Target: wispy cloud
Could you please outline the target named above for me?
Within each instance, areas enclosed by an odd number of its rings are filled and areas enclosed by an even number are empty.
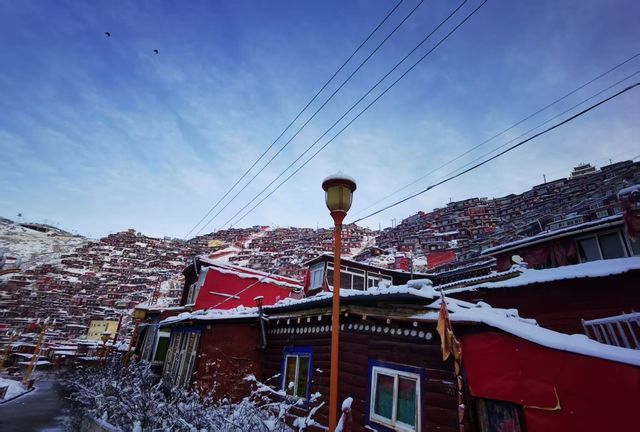
[[[388,9],[388,4],[330,2],[321,4],[278,2],[266,4],[231,2],[150,5],[136,2],[96,4],[32,1],[0,4],[0,39],[6,42],[0,65],[0,215],[11,217],[20,211],[29,218],[59,220],[65,227],[96,235],[132,227],[154,235],[184,235],[267,146]],[[245,225],[266,224],[309,226],[330,224],[319,183],[325,176],[341,168],[359,180],[353,213],[444,163],[631,54],[640,31],[632,17],[640,11],[637,2],[619,1],[617,7],[599,2],[582,2],[574,9],[551,1],[532,4],[491,4],[422,64],[288,183],[241,223]],[[388,225],[390,218],[400,219],[416,211],[444,205],[448,200],[477,196],[497,196],[523,190],[542,179],[542,174],[566,175],[577,161],[601,163],[637,155],[639,98],[626,96],[583,119],[475,172],[368,221],[369,226]],[[366,89],[423,36],[426,28],[451,7],[447,2],[436,2],[422,10],[257,179],[210,227],[219,227],[307,147]],[[536,124],[537,118],[406,190],[416,190]],[[640,66],[639,60],[601,84],[601,88]],[[567,104],[590,94],[585,90]],[[301,121],[284,137],[289,138]]]

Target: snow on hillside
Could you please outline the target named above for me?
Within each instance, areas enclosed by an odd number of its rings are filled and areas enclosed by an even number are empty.
[[[27,269],[59,259],[61,255],[68,253],[88,242],[86,238],[63,231],[54,227],[38,224],[19,224],[4,218],[0,218],[0,257],[3,251],[6,259],[14,258],[20,261],[21,268]]]

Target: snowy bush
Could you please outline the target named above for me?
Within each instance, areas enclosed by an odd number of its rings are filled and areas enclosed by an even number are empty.
[[[278,431],[303,430],[314,423],[313,415],[323,404],[318,401],[319,394],[312,395],[307,412],[294,409],[303,403],[300,399],[293,399],[257,380],[251,374],[244,379],[252,388],[251,393],[236,403],[226,399],[216,400],[210,395],[182,389],[168,390],[144,361],[120,368],[116,365],[78,369],[63,379],[74,407],[74,418],[72,422],[77,425],[86,416],[108,423],[125,431],[142,432],[164,430],[192,432],[215,431],[229,432],[254,431]],[[304,413],[296,417],[292,411]]]

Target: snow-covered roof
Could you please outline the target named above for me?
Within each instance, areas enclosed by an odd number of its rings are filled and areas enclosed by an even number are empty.
[[[537,325],[534,320],[526,320],[517,316],[517,311],[505,309],[495,309],[483,302],[475,304],[447,298],[447,308],[450,312],[451,321],[475,322],[482,323],[542,346],[549,348],[628,364],[640,367],[640,351],[632,349],[603,344],[580,334],[569,335],[544,328]],[[437,320],[441,299],[428,306],[434,311],[413,315],[411,319],[422,320]]]
[[[483,281],[500,279],[505,278],[509,278],[518,276],[523,269],[517,266],[514,266],[508,270],[503,272],[499,272],[493,271],[488,274],[465,279],[458,280],[444,284],[438,285],[437,284],[436,288],[449,291],[448,288],[453,287],[458,287],[465,286],[478,283]]]
[[[481,253],[481,255],[490,255],[499,252],[504,252],[527,244],[527,246],[578,233],[585,231],[591,231],[622,223],[622,215],[611,216],[587,222],[569,227],[550,231],[545,231],[533,236],[517,240],[485,249]]]
[[[396,269],[391,269],[363,262],[356,261],[348,258],[341,257],[341,264],[348,264],[350,263],[359,266],[368,267],[373,269],[377,269],[385,272],[389,272],[393,273],[410,275],[411,273],[407,271]],[[321,258],[325,257],[333,259],[334,255],[330,253],[324,252],[315,257],[314,258],[302,263],[303,266],[307,266],[317,260]],[[433,274],[427,273],[413,272],[413,275],[416,276],[433,277]]]
[[[257,270],[250,269],[232,265],[222,261],[210,259],[205,257],[198,257],[198,260],[211,265],[209,268],[224,274],[232,274],[242,278],[246,278],[257,279],[263,282],[277,285],[293,289],[298,289],[302,288],[302,284],[298,281],[294,279]]]
[[[568,335],[540,327],[535,320],[520,317],[516,309],[508,309],[494,308],[484,302],[472,303],[452,298],[446,298],[447,306],[452,322],[484,324],[537,344],[548,348],[640,366],[640,351],[603,344],[590,339],[584,335]],[[436,322],[441,302],[440,295],[426,280],[411,280],[407,285],[391,286],[382,283],[377,287],[363,291],[346,289],[340,291],[340,298],[347,300],[344,304],[349,304],[359,299],[366,300],[394,300],[402,298],[411,300],[417,311],[405,317],[410,320]],[[170,324],[190,320],[200,320],[204,321],[255,318],[259,317],[257,308],[240,307],[228,310],[207,310],[181,314],[164,320],[160,324]],[[272,306],[265,307],[264,312],[273,319],[279,314],[295,310],[295,305],[305,309],[330,305],[333,293],[321,293],[314,296],[301,299],[288,298],[280,301]],[[632,269],[640,268],[640,258],[632,258],[607,261],[617,261],[605,274]],[[591,275],[605,275],[604,267],[599,260],[595,266],[591,266]],[[527,270],[523,273],[544,271]],[[565,271],[565,274],[576,274],[576,272]],[[511,281],[497,282],[495,283],[507,283]],[[414,300],[427,301],[422,303]]]
[[[366,290],[340,289],[340,298],[353,300],[357,299],[376,298],[382,300],[389,297],[411,297],[417,299],[434,299],[439,296],[438,292],[434,289],[431,283],[428,279],[419,279],[410,281],[405,285],[389,285],[383,282],[377,287],[373,287]],[[320,306],[331,303],[334,292],[322,292],[312,296],[299,299],[290,298],[283,299],[271,306],[267,306],[264,308],[267,315],[271,312],[277,313],[278,311],[301,305],[305,307],[316,306]]]
[[[257,307],[246,307],[242,305],[232,309],[213,309],[201,310],[190,312],[185,312],[165,319],[159,322],[160,325],[168,325],[191,320],[198,321],[230,320],[237,319],[257,318],[259,316]]]
[[[593,261],[579,264],[539,270],[522,268],[520,276],[501,281],[493,282],[486,282],[464,287],[445,290],[449,294],[471,291],[481,288],[501,288],[516,287],[538,283],[543,283],[561,280],[600,277],[625,273],[634,270],[640,270],[640,257],[631,257],[627,258],[623,258]],[[438,288],[443,288],[447,286],[442,286]]]
[[[622,197],[630,194],[634,192],[640,192],[640,184],[636,184],[622,189],[618,192],[618,197]]]
[[[297,283],[295,284],[282,281],[273,278],[268,276],[264,276],[248,273],[238,271],[219,267],[214,268],[210,267],[206,269],[208,270],[216,271],[223,274],[227,274],[234,275],[240,278],[245,279],[255,279],[262,283],[266,283],[280,286],[288,288],[297,290],[302,288],[302,285]]]

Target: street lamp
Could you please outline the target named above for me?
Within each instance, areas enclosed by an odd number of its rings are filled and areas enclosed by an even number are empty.
[[[351,206],[353,193],[356,189],[356,183],[354,179],[339,172],[328,177],[322,182],[322,187],[325,192],[325,198],[326,204],[334,221],[335,227],[334,266],[331,345],[330,392],[329,417],[329,430],[334,431],[337,425],[338,369],[339,331],[340,305],[340,263],[342,222]]]

